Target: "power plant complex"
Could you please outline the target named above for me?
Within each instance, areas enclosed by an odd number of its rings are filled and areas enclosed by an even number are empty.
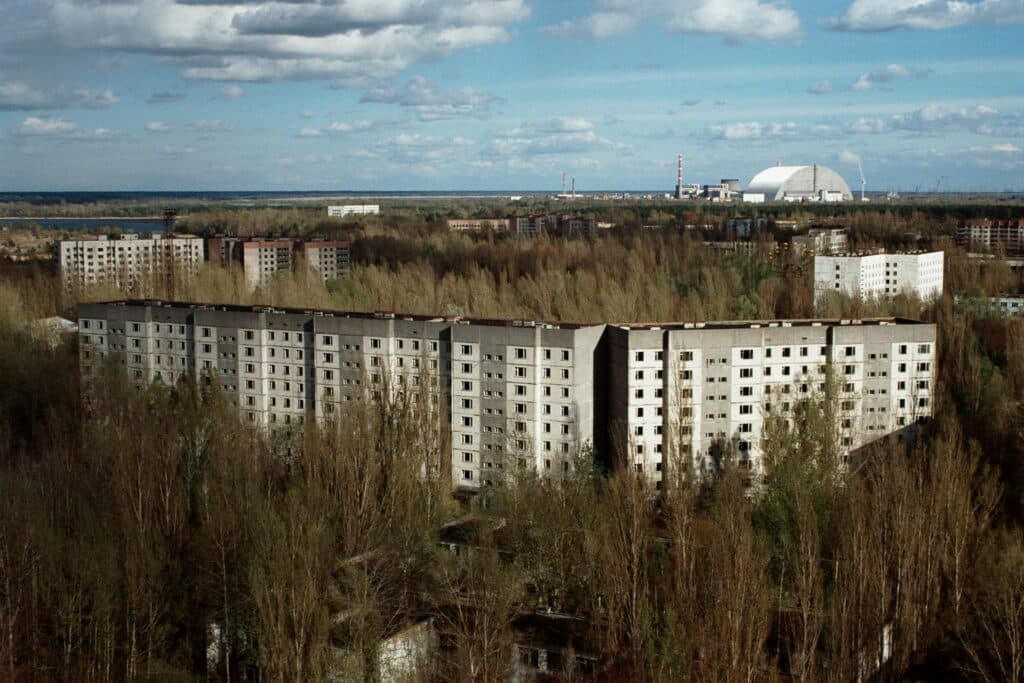
[[[816,164],[786,166],[779,164],[761,171],[752,178],[745,190],[741,190],[739,181],[735,179],[723,179],[717,184],[683,184],[684,157],[680,154],[677,158],[677,182],[672,197],[678,200],[702,198],[713,201],[741,200],[747,203],[782,202],[833,202],[854,201],[854,196],[849,185],[840,174],[828,167]],[[862,201],[865,197],[862,180]]]

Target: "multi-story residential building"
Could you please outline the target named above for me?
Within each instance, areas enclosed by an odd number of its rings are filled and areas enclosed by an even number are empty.
[[[794,236],[792,240],[793,249],[798,253],[810,252],[820,255],[833,255],[845,253],[849,248],[848,236],[845,228],[811,228],[806,235]]]
[[[501,218],[491,218],[487,219],[448,219],[447,224],[449,231],[472,232],[480,232],[484,231],[499,232],[505,232],[511,229],[512,220]]]
[[[189,236],[168,237],[160,235],[143,238],[127,233],[119,239],[112,239],[102,236],[80,239],[61,240],[59,244],[59,264],[63,284],[68,289],[100,284],[110,284],[127,291],[133,291],[145,286],[165,283],[171,277],[191,278],[197,274],[203,260],[203,244],[201,238]]]
[[[1024,296],[1015,296],[1005,295],[992,297],[976,296],[963,296],[957,295],[954,300],[958,310],[967,310],[979,315],[990,316],[994,315],[1009,316],[1015,316],[1024,315]]]
[[[256,238],[250,239],[220,236],[205,239],[206,257],[210,262],[225,265],[234,262],[241,264],[248,287],[254,289],[266,285],[277,273],[292,270],[297,252],[301,253],[307,266],[319,272],[324,280],[349,276],[351,251],[349,242],[317,239],[307,241],[288,238]]]
[[[637,470],[656,483],[662,481],[667,469],[680,466],[715,467],[715,460],[730,452],[742,463],[758,471],[763,453],[761,442],[763,422],[771,415],[789,417],[798,401],[829,396],[838,403],[837,440],[845,453],[913,424],[918,418],[932,414],[936,327],[899,319],[876,320],[786,321],[610,326],[608,332],[608,364],[613,395],[609,397],[609,422],[620,427],[618,444],[609,444],[619,462]]]
[[[851,254],[831,256],[819,255],[815,257],[814,270],[815,296],[818,300],[832,292],[839,292],[853,297],[874,298],[887,298],[902,293],[912,294],[924,300],[940,297],[943,291],[944,271],[944,252]]]
[[[289,239],[277,239],[275,240],[253,240],[243,242],[241,246],[242,260],[242,265],[246,282],[250,289],[254,289],[266,285],[276,273],[292,270],[294,243]]]
[[[991,251],[1002,250],[1006,252],[1015,254],[1024,252],[1024,219],[991,220],[987,219],[974,219],[962,221],[958,225],[956,231],[956,243],[970,250]]]
[[[770,415],[790,416],[799,401],[827,395],[838,403],[837,437],[845,453],[910,425],[930,413],[935,353],[935,326],[898,319],[780,321],[654,325],[576,325],[510,321],[129,301],[80,305],[80,352],[84,371],[105,358],[122,365],[130,378],[140,384],[205,374],[216,381],[245,422],[274,430],[314,420],[329,421],[353,401],[378,398],[395,389],[437,402],[440,423],[450,436],[453,484],[473,489],[498,483],[522,468],[557,477],[573,470],[583,452],[636,469],[658,487],[672,467],[709,467],[728,452],[755,471],[760,470],[762,425]]]
[[[351,251],[349,242],[324,240],[312,240],[300,243],[300,250],[307,266],[317,271],[325,281],[349,276],[350,271],[350,257]]]

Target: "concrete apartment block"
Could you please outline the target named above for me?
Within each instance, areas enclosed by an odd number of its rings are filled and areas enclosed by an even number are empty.
[[[842,450],[848,452],[912,424],[917,418],[931,415],[930,397],[934,375],[935,326],[893,319],[861,321],[784,321],[741,323],[693,323],[658,326],[609,326],[607,347],[609,439],[600,448],[615,462],[643,474],[658,487],[671,467],[713,468],[726,452],[756,472],[762,465],[761,433],[765,419],[771,415],[790,416],[797,401],[825,396],[827,381],[833,381],[842,418],[837,428]]]
[[[109,239],[105,236],[82,239],[61,240],[59,244],[59,266],[64,287],[69,289],[101,284],[109,284],[130,291],[148,283],[155,283],[173,276],[188,278],[196,276],[203,261],[203,241],[197,237],[165,237],[157,234],[145,239],[129,233],[118,239]]]
[[[942,295],[944,281],[944,252],[854,254],[833,256],[823,255],[815,256],[814,269],[815,297],[819,300],[830,292],[841,292],[850,296],[868,298],[888,298],[900,293],[913,294],[925,301]]]
[[[350,272],[350,243],[343,241],[319,240],[300,242],[299,248],[308,267],[318,272],[324,281],[348,276]]]
[[[251,289],[255,289],[268,283],[276,273],[291,270],[293,260],[293,241],[285,239],[279,240],[263,240],[245,241],[242,245],[242,264],[247,285]]]
[[[271,430],[288,429],[312,419],[328,422],[351,402],[408,393],[411,398],[429,397],[450,440],[453,485],[469,489],[498,484],[521,469],[558,477],[573,470],[581,453],[640,472],[658,487],[675,467],[710,468],[727,452],[756,473],[762,466],[762,427],[771,414],[789,418],[799,401],[823,396],[830,381],[840,416],[836,428],[842,451],[848,452],[932,415],[936,327],[901,319],[776,321],[650,325],[583,325],[135,301],[80,305],[79,339],[84,374],[105,359],[120,365],[139,386],[155,381],[172,383],[189,373],[215,380],[246,423]]]

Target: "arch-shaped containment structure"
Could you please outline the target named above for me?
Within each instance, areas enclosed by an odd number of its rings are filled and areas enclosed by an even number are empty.
[[[807,166],[779,166],[768,168],[755,175],[746,189],[746,193],[764,194],[766,201],[821,201],[852,200],[853,196],[848,184],[836,171],[824,166],[811,165]]]

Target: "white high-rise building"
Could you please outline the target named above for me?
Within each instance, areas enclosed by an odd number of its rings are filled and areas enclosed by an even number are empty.
[[[170,276],[193,277],[198,273],[203,261],[203,240],[193,236],[167,237],[159,235],[143,238],[127,233],[119,239],[109,239],[105,236],[77,239],[61,240],[59,244],[59,264],[63,285],[69,289],[101,284],[111,284],[127,291],[133,291],[141,286],[158,283]]]
[[[573,471],[581,455],[640,472],[657,487],[673,468],[707,469],[727,455],[757,473],[762,468],[762,426],[771,415],[790,420],[799,402],[829,396],[837,409],[836,440],[843,454],[909,426],[932,412],[936,326],[898,319],[685,323],[665,325],[586,325],[129,301],[81,305],[79,332],[83,371],[106,359],[120,364],[135,383],[175,382],[185,375],[204,375],[216,382],[244,422],[273,430],[301,425],[311,419],[328,422],[354,402],[401,391],[416,399],[427,393],[449,438],[453,485],[470,489],[502,483],[511,473],[524,469],[555,477]]]
[[[914,295],[925,301],[942,296],[944,277],[944,251],[935,252],[904,253],[851,254],[834,256],[820,255],[815,257],[814,268],[815,298],[819,300],[830,292],[839,292],[853,297],[870,298],[889,298],[901,293]]]

